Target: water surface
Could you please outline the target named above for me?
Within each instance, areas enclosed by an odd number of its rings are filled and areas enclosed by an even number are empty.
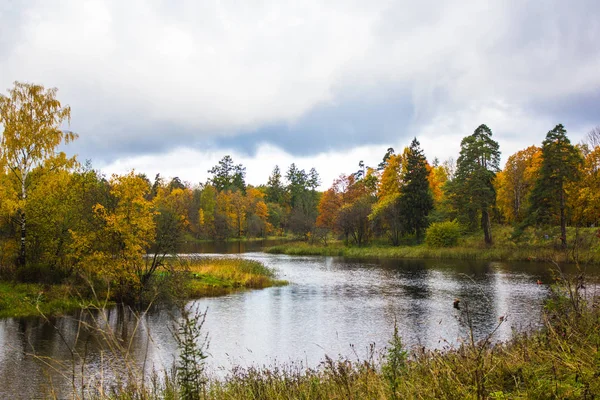
[[[234,365],[266,365],[278,362],[297,361],[313,368],[326,356],[365,357],[370,343],[381,349],[390,340],[395,319],[406,347],[442,348],[459,344],[468,332],[464,319],[465,304],[469,307],[477,338],[483,338],[497,327],[501,315],[506,320],[495,333],[494,340],[508,340],[514,331],[539,326],[542,303],[548,292],[547,286],[538,284],[538,280],[549,282],[548,264],[414,260],[353,260],[331,257],[306,257],[247,253],[242,256],[258,260],[277,270],[279,277],[291,281],[289,286],[242,292],[221,297],[196,300],[187,305],[208,310],[205,327],[210,339],[208,364],[213,374],[222,376]],[[71,382],[43,365],[46,357],[66,363],[56,369],[70,377],[71,349],[86,357],[85,375],[111,379],[110,366],[114,362],[98,334],[90,335],[78,324],[79,315],[73,315],[46,322],[38,318],[0,320],[0,398],[30,398],[46,389],[51,378],[55,387],[68,392]],[[131,345],[130,354],[140,365],[145,359],[146,371],[171,366],[177,351],[170,328],[174,310],[162,308],[151,310],[139,322],[132,313],[118,307],[106,312],[107,324],[104,328]],[[452,302],[458,298],[463,309],[455,309]]]

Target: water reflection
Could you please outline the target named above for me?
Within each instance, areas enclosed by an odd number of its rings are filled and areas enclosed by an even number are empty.
[[[536,284],[536,280],[549,281],[548,266],[539,264],[454,262],[414,260],[356,260],[328,257],[295,257],[251,252],[243,256],[259,260],[278,270],[280,277],[293,283],[288,286],[234,294],[191,302],[190,306],[209,309],[205,326],[210,335],[209,364],[214,374],[222,376],[232,365],[267,364],[275,362],[299,361],[314,367],[327,355],[354,356],[351,343],[362,357],[371,342],[381,348],[388,343],[396,319],[404,343],[409,347],[418,345],[433,348],[455,345],[468,333],[468,327],[463,323],[465,304],[469,306],[477,338],[482,338],[496,327],[500,315],[508,318],[496,333],[495,340],[506,340],[512,335],[512,329],[524,329],[538,324],[542,301],[547,294],[546,286]],[[109,332],[139,365],[146,359],[146,371],[171,365],[177,351],[169,328],[174,310],[156,308],[139,320],[126,309],[115,307],[104,314],[84,315],[83,321],[91,325],[95,320],[102,329],[90,332],[82,327],[79,314],[46,322],[38,319],[0,319],[0,397],[28,398],[48,387],[49,378],[68,392],[70,383],[26,354],[32,353],[70,365],[71,349],[86,358],[85,375],[98,379],[112,379],[108,370],[118,363],[107,349],[103,332]],[[453,309],[454,298],[461,298],[462,310]]]

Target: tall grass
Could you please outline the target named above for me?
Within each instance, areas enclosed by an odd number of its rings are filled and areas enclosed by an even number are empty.
[[[202,399],[478,399],[548,398],[591,399],[600,397],[600,295],[586,282],[583,273],[570,277],[564,275],[556,263],[556,282],[543,312],[544,327],[538,331],[519,334],[506,343],[494,343],[494,328],[481,341],[475,341],[472,334],[467,334],[461,346],[429,351],[421,347],[405,349],[395,330],[387,349],[377,352],[372,348],[365,359],[327,358],[316,368],[306,368],[300,363],[275,364],[261,367],[233,368],[224,379],[205,377],[201,380],[203,390],[194,392]],[[181,375],[180,364],[165,372],[153,372],[149,377],[141,375],[129,376],[129,381],[104,387],[94,386],[90,398],[105,399],[186,399],[186,390],[176,377]],[[469,332],[473,332],[468,305],[462,304],[461,319]],[[498,320],[496,328],[505,322],[504,316]]]

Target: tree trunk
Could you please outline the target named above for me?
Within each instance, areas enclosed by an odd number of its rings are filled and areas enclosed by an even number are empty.
[[[485,209],[482,209],[481,221],[481,225],[483,229],[485,242],[487,245],[491,245],[493,243],[490,218],[488,208],[483,208]]]
[[[17,262],[18,267],[24,267],[26,262],[26,220],[25,209],[19,210],[20,216],[20,250]],[[26,201],[26,186],[25,184],[27,175],[22,172],[21,185],[21,199]]]
[[[561,244],[563,248],[567,247],[566,227],[565,208],[565,197],[564,190],[561,189],[560,202],[560,215],[561,237]]]
[[[19,255],[17,261],[17,265],[20,267],[24,267],[26,262],[26,248],[25,244],[26,232],[26,225],[25,212],[20,210],[20,248]]]

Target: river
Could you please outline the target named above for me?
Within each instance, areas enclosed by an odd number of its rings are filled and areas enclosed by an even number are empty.
[[[208,366],[212,375],[223,376],[235,365],[268,365],[285,362],[296,362],[314,368],[326,356],[366,357],[371,343],[381,349],[390,341],[395,319],[406,347],[421,346],[440,349],[458,345],[468,332],[464,319],[465,304],[469,306],[476,337],[481,339],[494,330],[503,316],[504,321],[494,335],[493,340],[508,340],[514,331],[539,327],[542,303],[548,294],[546,283],[550,282],[549,264],[416,260],[353,260],[331,257],[299,257],[252,252],[240,256],[260,261],[277,270],[279,278],[291,281],[289,286],[241,292],[221,297],[200,299],[187,305],[208,311],[204,328],[210,340]],[[72,383],[69,379],[61,378],[59,372],[71,377],[70,347],[85,357],[84,375],[110,379],[113,360],[102,341],[78,328],[78,314],[46,322],[39,318],[0,320],[0,398],[32,398],[52,386],[65,393],[69,391]],[[116,307],[106,312],[108,328],[130,348],[130,357],[140,364],[145,360],[146,371],[172,366],[177,348],[170,332],[173,310],[162,308],[151,309],[139,322],[131,312]],[[454,299],[460,299],[461,311],[453,307]],[[57,372],[43,365],[51,362]],[[63,360],[63,366],[55,365],[56,360]]]

